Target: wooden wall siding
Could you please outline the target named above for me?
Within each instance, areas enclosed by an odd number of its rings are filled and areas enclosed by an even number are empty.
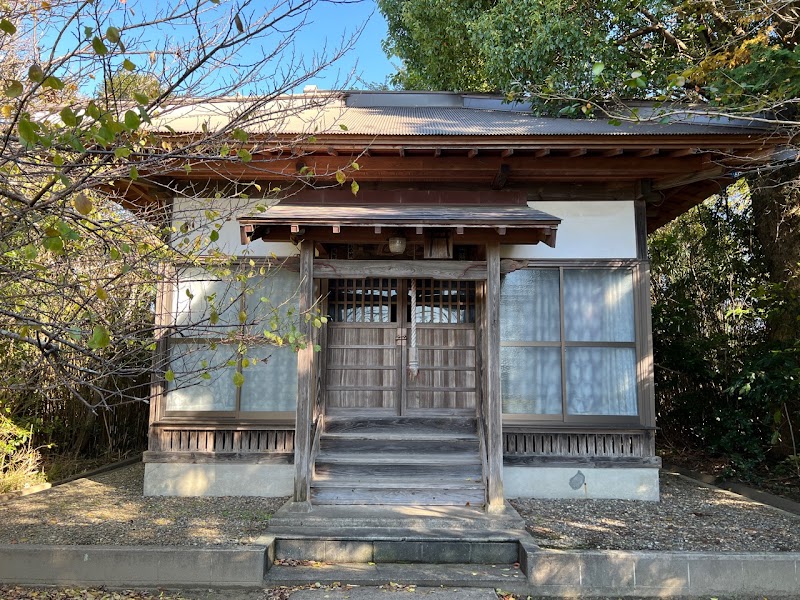
[[[626,433],[596,433],[550,432],[533,433],[505,432],[503,438],[503,451],[505,456],[534,456],[595,458],[596,457],[625,458],[642,458],[652,456],[648,432]]]
[[[174,452],[232,453],[241,454],[294,453],[294,430],[259,429],[255,430],[195,429],[182,427],[180,428],[163,428],[153,432],[150,439],[150,452]]]

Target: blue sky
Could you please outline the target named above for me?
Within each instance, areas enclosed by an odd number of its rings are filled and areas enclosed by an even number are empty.
[[[324,74],[309,82],[317,85],[321,89],[331,89],[349,73],[354,69],[363,83],[348,86],[362,88],[371,83],[384,83],[387,77],[396,70],[395,65],[399,65],[399,59],[394,58],[390,61],[383,51],[381,43],[386,36],[386,22],[378,10],[374,0],[366,0],[357,3],[332,5],[326,2],[320,3],[313,11],[310,23],[296,41],[297,50],[306,56],[321,48],[326,39],[329,47],[337,45],[343,33],[354,31],[362,22],[367,24],[354,49]]]

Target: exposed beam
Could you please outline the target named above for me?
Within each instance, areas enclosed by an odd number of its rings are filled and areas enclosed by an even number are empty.
[[[683,148],[685,149],[674,150],[668,153],[668,156],[674,158],[678,158],[691,155],[695,153],[695,150],[692,148]]]
[[[478,150],[473,148],[468,151],[467,156],[469,158],[475,158],[478,154]]]
[[[435,148],[434,151],[433,156],[438,158],[439,157],[441,156],[441,148]]]
[[[514,153],[514,149],[509,148],[502,151],[500,155],[503,158],[507,158],[513,155]]]
[[[600,153],[600,156],[605,157],[612,157],[617,156],[623,154],[623,149],[621,148],[614,148],[606,150],[605,150]]]
[[[419,261],[402,260],[328,260],[316,259],[314,263],[313,278],[326,279],[375,277],[410,278],[427,278],[439,280],[458,280],[485,281],[487,276],[486,261],[417,260]]]
[[[499,170],[495,176],[491,184],[491,188],[494,190],[499,190],[503,188],[506,184],[508,180],[510,172],[510,166],[507,164],[501,164]]]
[[[641,150],[635,153],[635,156],[642,158],[658,155],[660,151],[658,148],[651,148],[647,149]]]
[[[327,153],[332,156],[338,156],[339,154],[338,150],[337,149],[332,147],[328,147],[327,149]]]
[[[566,156],[567,156],[571,158],[582,156],[586,154],[588,149],[584,148],[578,148],[567,152]]]
[[[503,160],[498,156],[482,156],[474,159],[454,156],[444,156],[432,166],[430,157],[361,157],[358,182],[379,181],[410,182],[415,183],[457,181],[465,183],[490,183],[502,164],[508,164],[511,170],[510,181],[518,182],[533,181],[608,181],[614,178],[618,181],[677,176],[715,166],[708,154],[701,154],[677,158],[663,157],[658,160],[635,157],[625,158],[624,169],[619,168],[622,163],[615,157],[587,156],[578,161],[556,156],[544,156],[534,161],[516,154]],[[281,159],[263,160],[255,159],[249,163],[229,161],[209,162],[193,166],[192,172],[188,175],[181,167],[169,174],[176,180],[189,180],[204,177],[215,179],[235,178],[267,181],[296,180],[299,171],[306,167],[320,181],[335,181],[335,171],[348,168],[352,161],[348,156],[305,156],[302,161]]]
[[[539,158],[541,158],[549,155],[550,153],[550,149],[546,148],[541,148],[543,149],[537,149],[534,153],[534,157]]]

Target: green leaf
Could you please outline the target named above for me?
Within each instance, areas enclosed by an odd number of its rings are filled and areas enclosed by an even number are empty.
[[[149,97],[145,94],[137,92],[134,92],[133,94],[135,101],[141,105],[145,105],[149,103]]]
[[[211,374],[207,372],[203,372],[200,376],[202,380],[211,380]]]
[[[129,157],[132,152],[130,148],[126,147],[119,147],[114,150],[115,157],[120,158],[125,158]]]
[[[37,63],[28,68],[28,78],[32,81],[37,83],[42,81],[44,77],[44,73],[42,69]]]
[[[137,169],[135,165],[131,166],[129,174],[129,176],[132,181],[136,181],[139,177],[138,169]]]
[[[0,20],[0,30],[9,35],[13,35],[17,30],[16,26],[7,19],[3,18],[5,19]]]
[[[46,250],[55,254],[62,254],[64,249],[64,243],[60,236],[48,236],[50,237],[45,237],[42,243],[43,246]]]
[[[27,145],[34,145],[37,139],[38,138],[33,125],[29,119],[22,117],[18,124],[18,132],[21,141]]]
[[[106,39],[112,43],[116,44],[120,42],[120,31],[117,27],[109,26],[106,31]]]
[[[239,149],[237,153],[239,157],[243,162],[247,163],[251,161],[252,160],[252,156],[250,152],[244,149]]]
[[[62,80],[57,77],[53,76],[48,76],[42,84],[44,88],[45,87],[59,91],[64,89],[65,85]]]
[[[344,131],[348,131],[348,127],[344,123],[340,123],[339,125],[340,129]]]
[[[232,134],[233,139],[243,143],[247,141],[249,136],[244,130],[240,128],[235,128]]]
[[[175,378],[174,370],[170,369],[165,372],[165,373],[164,377],[167,382],[172,382],[176,379]]]
[[[10,80],[3,93],[6,97],[13,98],[19,97],[23,93],[24,89],[22,83],[17,80]]]
[[[215,230],[210,233],[210,238],[211,242],[215,242],[218,241],[219,237],[219,235],[218,231]]]
[[[95,36],[92,41],[92,47],[95,53],[100,56],[105,56],[108,52],[107,48],[103,42],[99,37]]]
[[[123,62],[122,67],[127,71],[131,72],[135,70],[136,69],[136,65],[130,60],[126,58]]]
[[[360,188],[359,184],[355,181],[352,181],[351,186],[351,191],[354,196],[357,195]]]
[[[244,376],[243,374],[239,372],[235,372],[233,376],[233,382],[235,386],[240,387],[242,386],[245,380]]]
[[[76,127],[78,124],[78,120],[77,116],[74,112],[70,107],[66,107],[61,110],[59,114],[61,118],[65,125],[69,127]]]
[[[97,287],[95,291],[96,296],[101,300],[104,300],[108,299],[108,294],[104,288],[100,287]]]
[[[110,334],[104,326],[100,325],[96,325],[93,329],[92,337],[90,339],[88,343],[89,348],[94,349],[101,349],[110,345],[111,341]]]
[[[337,183],[342,184],[346,181],[346,176],[341,170],[337,170],[336,174],[335,175]]]
[[[124,120],[125,126],[128,130],[132,131],[138,129],[141,124],[141,120],[138,114],[132,110],[127,110],[124,116]]]
[[[112,260],[118,260],[121,256],[121,255],[119,251],[116,247],[112,247],[109,252],[109,255]]]
[[[600,62],[595,62],[592,68],[592,72],[593,76],[598,77],[604,71],[605,67],[604,63]]]

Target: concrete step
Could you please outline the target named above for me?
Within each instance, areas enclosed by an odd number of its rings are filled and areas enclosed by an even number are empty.
[[[527,534],[525,530],[513,529],[484,529],[466,530],[383,527],[360,527],[344,528],[329,524],[326,528],[310,526],[302,527],[269,526],[269,533],[277,538],[284,539],[338,541],[366,541],[370,542],[383,541],[423,542],[427,541],[448,542],[461,541],[474,543],[485,542],[516,542]]]
[[[373,539],[369,536],[354,534],[349,536],[344,532],[325,535],[313,532],[304,538],[296,534],[277,534],[273,531],[276,536],[274,555],[276,560],[287,559],[320,561],[336,563],[346,562],[407,563],[420,563],[437,564],[452,563],[475,564],[511,564],[520,562],[520,545],[516,535],[496,532],[471,539],[460,539],[441,533],[431,532],[430,536],[412,532],[397,532],[392,536],[385,535],[383,539]],[[402,535],[409,535],[412,539],[406,539]]]
[[[434,431],[400,432],[388,430],[365,428],[366,429],[351,432],[327,431],[320,436],[320,442],[331,440],[356,440],[361,441],[370,440],[392,442],[430,442],[449,443],[462,441],[467,442],[477,442],[477,436],[472,433],[455,431],[455,432]]]
[[[289,502],[274,513],[270,521],[270,531],[273,527],[300,528],[312,527],[323,529],[384,528],[426,530],[450,530],[456,535],[469,535],[472,531],[501,530],[515,530],[524,531],[525,523],[521,516],[506,502],[501,512],[489,514],[478,506],[427,506],[423,505],[407,506],[337,506],[333,505],[313,506],[308,510],[302,505]]]
[[[452,563],[444,564],[388,564],[340,563],[338,564],[316,564],[312,566],[289,566],[273,565],[265,576],[265,586],[286,585],[299,585],[319,582],[328,585],[338,581],[354,585],[382,585],[388,582],[420,586],[449,586],[489,588],[500,588],[510,592],[525,593],[527,581],[521,570],[511,564],[489,564],[485,565]]]

